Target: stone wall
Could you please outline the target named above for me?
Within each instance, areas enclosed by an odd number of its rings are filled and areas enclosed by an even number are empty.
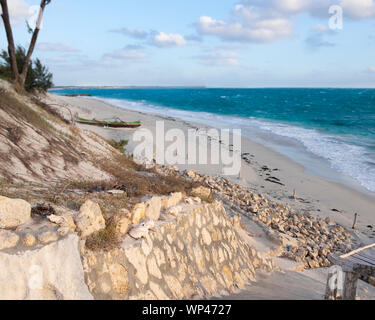
[[[153,230],[148,233],[145,238],[136,241],[127,236],[124,240],[120,248],[112,250],[108,252],[87,250],[82,240],[81,252],[86,281],[90,291],[95,299],[188,299],[198,297],[208,297],[213,294],[229,292],[244,285],[247,281],[255,279],[255,269],[260,268],[270,270],[273,263],[262,260],[254,249],[250,248],[245,241],[239,235],[234,227],[234,219],[229,218],[220,202],[216,202],[212,204],[182,205],[180,213],[175,217],[166,216],[157,222]]]
[[[0,197],[0,220],[2,224],[0,228],[0,299],[178,299],[205,298],[213,295],[228,293],[242,286],[250,280],[255,280],[255,271],[259,268],[270,271],[273,266],[271,261],[264,261],[253,248],[249,247],[246,237],[239,230],[239,217],[229,218],[221,202],[201,203],[200,197],[184,198],[181,193],[174,193],[169,196],[146,198],[145,202],[136,204],[131,212],[125,209],[116,222],[116,231],[119,235],[120,243],[109,251],[95,247],[95,251],[85,244],[91,236],[98,236],[107,227],[98,204],[94,201],[88,200],[83,204],[79,212],[73,212],[60,207],[40,206],[34,207],[32,216],[30,205],[24,201]]]

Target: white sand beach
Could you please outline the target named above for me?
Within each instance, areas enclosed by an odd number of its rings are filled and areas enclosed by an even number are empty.
[[[286,157],[242,136],[242,153],[247,160],[243,160],[240,177],[229,177],[232,181],[247,187],[258,193],[266,194],[270,199],[288,204],[297,211],[310,212],[323,218],[330,217],[347,228],[352,228],[355,213],[359,213],[355,232],[364,244],[373,243],[375,236],[375,195],[352,183],[352,187],[336,182],[328,181],[311,174],[305,168]],[[147,114],[133,110],[121,108],[102,101],[89,98],[59,96],[49,93],[49,97],[59,104],[67,104],[73,113],[77,113],[81,117],[100,119],[116,117],[129,121],[141,120],[143,128],[147,128],[154,132],[156,121],[164,120],[166,131],[173,128],[177,128],[186,131],[190,128],[204,128],[204,126],[172,118],[167,115],[163,116]],[[126,150],[130,153],[138,143],[133,141],[134,129],[119,129],[103,128],[78,124],[80,128],[92,130],[107,139],[123,140],[130,140]],[[211,165],[196,165],[192,166],[184,165],[179,169],[192,169],[204,174],[215,175],[221,174],[222,167]],[[296,191],[296,199],[292,196]],[[62,112],[67,112],[62,108]]]

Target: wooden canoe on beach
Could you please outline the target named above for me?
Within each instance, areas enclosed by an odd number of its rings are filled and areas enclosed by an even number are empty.
[[[120,128],[136,128],[141,126],[141,122],[140,121],[130,122],[120,121],[122,120],[111,121],[97,120],[95,119],[91,120],[78,117],[76,120],[79,123],[83,124],[99,126],[103,127]]]

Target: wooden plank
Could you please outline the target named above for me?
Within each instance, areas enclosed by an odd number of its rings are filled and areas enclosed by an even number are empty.
[[[365,261],[370,264],[375,266],[375,260],[368,256],[362,253],[358,253],[353,257],[356,257]]]
[[[375,256],[369,255],[367,251],[363,252],[362,252],[355,254],[358,255],[365,257],[371,261],[374,261],[375,263]]]
[[[346,259],[343,259],[338,256],[334,254],[330,254],[329,256],[328,254],[328,259],[333,265],[337,265],[341,267],[343,270],[344,271],[348,272],[352,272],[354,265],[356,264]]]
[[[356,298],[357,287],[359,276],[357,273],[351,272],[346,272],[345,274],[344,287],[343,299],[346,300],[355,300]]]
[[[345,259],[345,261],[349,261],[354,264],[360,264],[368,266],[374,266],[373,264],[369,263],[357,256],[352,256],[349,258]]]
[[[341,256],[340,257],[344,259],[353,255],[362,251],[365,251],[366,250],[375,248],[375,243],[372,244],[364,247],[362,247],[351,252],[347,254],[345,254]]]

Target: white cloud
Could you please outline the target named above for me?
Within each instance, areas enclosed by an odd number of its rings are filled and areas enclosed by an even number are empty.
[[[375,18],[375,0],[242,0],[235,5],[228,20],[218,20],[212,17],[206,16],[202,16],[196,24],[197,31],[202,35],[212,35],[228,41],[267,43],[291,37],[293,33],[293,19],[300,14],[309,14],[312,16],[318,16],[328,20],[330,16],[328,11],[331,5],[336,4],[340,5],[344,10],[344,18],[356,19]]]
[[[127,61],[131,60],[132,61],[145,59],[147,55],[143,51],[136,49],[130,49],[126,47],[126,48],[118,50],[108,53],[103,56],[103,60],[107,61],[107,63],[110,59],[111,61],[115,60],[120,61]]]
[[[369,66],[369,71],[375,73],[375,66],[371,66],[370,68]]]
[[[187,43],[185,39],[182,35],[178,34],[172,34],[174,33],[169,34],[163,33],[165,32],[161,32],[154,35],[152,42],[155,46],[160,47],[168,47],[181,46],[185,46]]]
[[[18,24],[23,22],[29,18],[34,13],[32,12],[31,11],[31,7],[25,1],[21,0],[10,0],[12,1],[8,1],[8,5],[11,22],[14,24]],[[2,14],[2,10],[0,6],[0,14]],[[1,20],[0,18],[1,22],[2,24],[2,18]]]
[[[373,0],[341,0],[339,4],[340,5],[341,5],[344,10],[344,16],[346,16],[353,19],[359,19],[374,18],[375,16],[375,1]]]
[[[204,65],[211,66],[228,66],[235,67],[240,65],[240,56],[236,53],[232,51],[224,51],[220,52],[211,52],[196,56],[192,57],[200,63]]]
[[[50,52],[77,52],[78,50],[68,46],[61,43],[56,43],[42,42],[37,44],[37,48],[39,51]]]
[[[114,29],[109,31],[111,32],[118,33],[123,35],[131,37],[137,39],[146,39],[149,35],[149,33],[145,31],[140,29],[135,29],[122,28],[118,29]]]
[[[12,1],[8,1],[9,10],[11,18],[15,21],[23,21],[31,16],[30,7],[25,1],[21,0],[10,0]]]
[[[306,39],[306,43],[311,47],[317,48],[320,47],[334,47],[335,45],[333,42],[325,40],[326,35],[327,36],[332,36],[337,34],[337,33],[326,26],[321,24],[316,24],[312,29],[309,35]]]
[[[198,30],[201,34],[217,36],[224,40],[235,41],[256,42],[261,43],[272,42],[281,38],[287,38],[291,36],[292,32],[292,25],[288,20],[280,18],[259,20],[257,19],[246,24],[238,23],[240,22],[229,23],[211,18],[211,17],[204,16],[200,18],[198,25]]]

